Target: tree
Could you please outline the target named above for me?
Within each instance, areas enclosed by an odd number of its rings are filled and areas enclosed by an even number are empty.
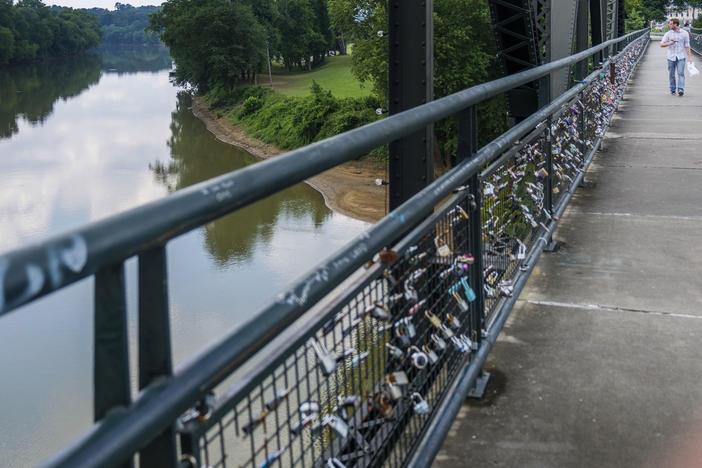
[[[149,30],[158,33],[161,39],[169,48],[176,63],[176,81],[182,84],[188,83],[204,93],[216,86],[233,88],[241,77],[253,76],[253,72],[265,65],[266,35],[265,30],[257,20],[250,5],[242,2],[231,2],[227,0],[167,0],[160,11],[150,16]]]

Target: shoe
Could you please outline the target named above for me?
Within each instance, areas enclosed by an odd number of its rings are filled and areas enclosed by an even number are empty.
[[[683,96],[684,95],[684,91],[683,90],[679,90],[678,93],[679,96]]]

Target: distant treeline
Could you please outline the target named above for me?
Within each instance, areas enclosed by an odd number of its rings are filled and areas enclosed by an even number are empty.
[[[149,23],[149,15],[159,11],[161,7],[151,6],[134,7],[128,4],[116,3],[114,11],[100,8],[93,8],[85,10],[95,16],[98,20],[103,32],[102,44],[160,44],[161,42],[157,35],[152,32],[148,33],[144,31]]]
[[[84,11],[69,8],[55,9],[48,8],[39,0],[22,0],[13,5],[12,0],[0,0],[0,66],[8,64],[26,62],[48,57],[72,55],[99,45],[101,40],[101,29],[96,17]]]

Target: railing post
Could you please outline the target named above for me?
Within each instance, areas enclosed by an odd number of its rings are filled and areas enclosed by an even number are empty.
[[[471,265],[469,282],[476,295],[471,315],[471,330],[478,332],[474,338],[479,344],[482,340],[482,332],[485,328],[484,317],[483,275],[482,211],[481,181],[478,172],[468,180],[470,193],[476,204],[475,210],[471,212],[468,224],[468,248],[474,259],[474,263]],[[458,117],[458,134],[457,163],[473,157],[478,149],[477,106],[471,106],[460,113]],[[490,374],[481,370],[481,374],[475,384],[468,395],[475,398],[482,398]]]
[[[172,366],[166,260],[165,246],[158,246],[139,255],[139,388],[142,389],[158,378],[172,376]],[[173,467],[176,463],[175,428],[171,426],[155,437],[140,453],[141,466],[158,467]]]
[[[433,100],[433,0],[390,0],[388,6],[389,112],[393,115]],[[433,155],[433,124],[408,136],[389,143],[389,211],[393,210],[433,181],[434,164]]]
[[[123,262],[115,265],[104,267],[95,274],[94,299],[94,422],[100,421],[113,409],[120,407],[128,407],[131,402],[128,348],[128,339],[124,269]],[[131,456],[121,467],[133,467],[133,460]]]

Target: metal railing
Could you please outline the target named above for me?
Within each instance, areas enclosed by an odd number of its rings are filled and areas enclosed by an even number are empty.
[[[596,151],[631,73],[648,41],[648,30],[642,30],[555,62],[465,90],[346,133],[180,191],[171,196],[30,247],[0,255],[0,316],[88,276],[95,275],[95,415],[99,421],[87,435],[48,462],[47,466],[130,466],[137,455],[141,466],[326,466],[430,465],[464,397],[482,380],[482,366],[527,278]],[[172,373],[164,245],[172,238],[448,116],[458,116],[460,163],[326,260],[267,306],[253,319]],[[486,99],[592,57],[607,48],[623,50],[586,79],[478,151],[476,104]],[[139,260],[139,397],[131,403],[126,335],[124,262],[135,255]],[[283,331],[286,342],[224,390],[217,386]],[[363,266],[368,269],[326,305],[307,312]],[[304,326],[288,327],[305,314]]]

